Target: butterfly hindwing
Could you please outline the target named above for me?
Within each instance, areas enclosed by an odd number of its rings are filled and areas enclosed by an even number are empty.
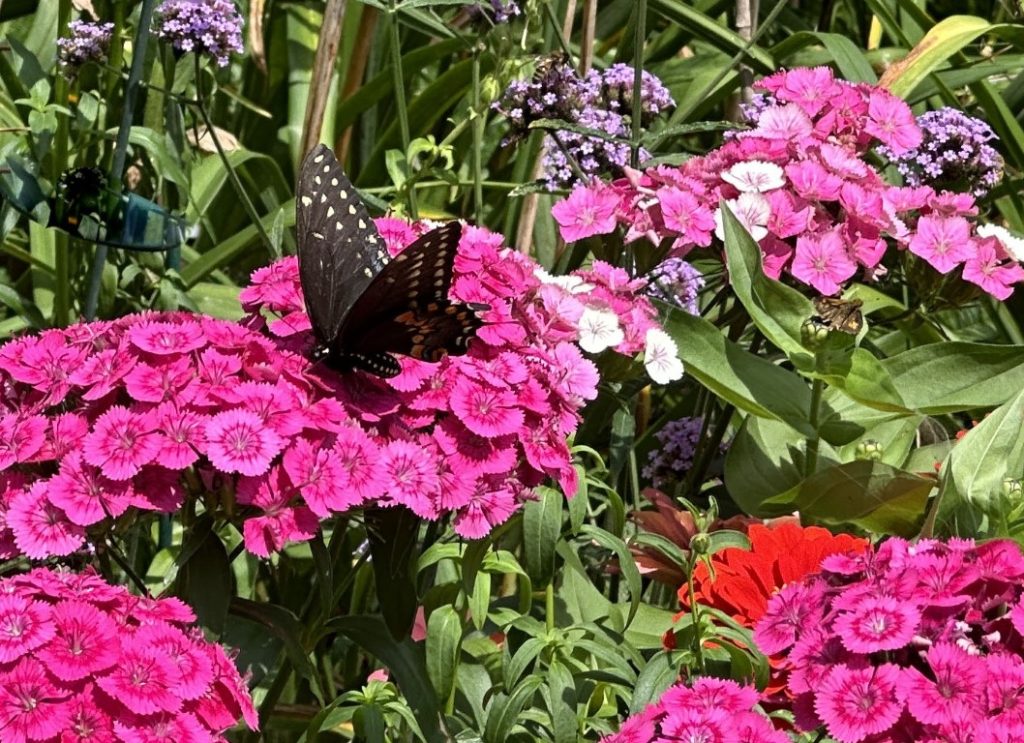
[[[376,277],[353,307],[341,332],[341,344],[347,348],[398,353],[430,361],[439,359],[445,352],[464,353],[468,339],[480,324],[472,309],[465,305],[451,303],[448,299],[457,247],[461,236],[461,223],[451,221],[421,237],[392,260]]]
[[[307,309],[315,335],[321,344],[332,348],[336,344],[343,324],[353,305],[387,263],[388,257],[385,245],[365,207],[329,148],[321,144],[312,150],[304,159],[300,172],[296,201],[299,269]]]

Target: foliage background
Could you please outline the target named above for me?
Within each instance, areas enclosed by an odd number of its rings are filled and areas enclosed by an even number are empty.
[[[732,289],[717,324],[673,313],[667,319],[690,375],[682,385],[653,396],[641,381],[605,368],[607,381],[574,442],[583,489],[572,502],[550,488],[489,539],[462,544],[441,528],[424,530],[412,578],[425,611],[425,644],[387,632],[388,598],[364,557],[368,528],[357,518],[326,524],[324,538],[262,563],[239,551],[237,532],[210,520],[138,524],[120,537],[128,560],[155,593],[170,588],[196,607],[207,633],[241,650],[239,665],[251,668],[268,740],[339,739],[573,740],[594,737],[659,695],[683,670],[764,680],[768,667],[739,626],[711,610],[676,618],[675,590],[642,578],[629,547],[644,548],[688,574],[699,555],[661,535],[639,532],[626,513],[643,507],[641,467],[665,421],[700,412],[708,422],[697,469],[673,493],[694,502],[698,530],[711,523],[707,509],[773,515],[798,508],[810,519],[878,533],[916,533],[922,528],[980,536],[1021,536],[1018,490],[1024,455],[1017,441],[1024,385],[1021,293],[1004,304],[988,299],[923,315],[898,297],[859,292],[882,329],[870,336],[870,375],[848,368],[831,376],[826,390],[799,376],[775,325],[793,330],[811,310],[758,280],[756,249],[735,230],[726,244]],[[293,180],[307,135],[309,98],[325,101],[319,139],[335,146],[349,174],[374,206],[432,218],[464,217],[485,224],[559,274],[583,259],[560,242],[550,210],[557,197],[534,187],[541,132],[511,148],[502,145],[506,127],[489,106],[512,79],[528,75],[537,57],[565,48],[575,61],[639,63],[665,81],[678,106],[644,144],[667,163],[711,148],[721,136],[699,122],[734,119],[744,85],[781,67],[830,64],[848,81],[886,82],[919,112],[945,105],[962,107],[987,121],[999,135],[1007,176],[985,205],[988,219],[1024,233],[1024,69],[1019,8],[1011,2],[783,1],[756,8],[757,30],[738,29],[736,6],[715,0],[527,0],[520,20],[483,30],[465,23],[461,3],[423,0],[347,2],[335,60],[319,74],[314,61],[324,24],[325,3],[252,0],[239,4],[247,23],[246,51],[222,71],[149,43],[130,139],[129,178],[132,188],[183,214],[191,230],[179,255],[113,253],[102,272],[96,314],[106,318],[145,308],[186,308],[228,319],[239,317],[238,293],[252,270],[294,250]],[[68,0],[6,1],[0,11],[7,48],[0,53],[0,160],[14,154],[32,163],[45,190],[69,167],[110,166],[133,44],[73,81],[57,73],[54,42],[77,11]],[[6,202],[0,212],[0,336],[69,323],[86,311],[93,245],[22,217]],[[141,6],[127,0],[92,0],[97,16],[133,33]],[[198,136],[200,91],[226,156]],[[744,543],[741,534],[714,531],[702,554]],[[880,461],[857,459],[857,446],[869,441],[884,445]],[[955,433],[997,409],[950,454]],[[387,666],[398,685],[365,679],[375,666]],[[664,649],[662,635],[674,627],[679,650]],[[717,455],[717,441],[734,440],[728,458]],[[810,441],[823,464],[807,467]],[[812,394],[822,394],[822,408],[809,415]],[[255,226],[238,187],[260,217]]]

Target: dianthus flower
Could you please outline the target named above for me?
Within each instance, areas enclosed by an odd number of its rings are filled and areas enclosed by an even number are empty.
[[[577,477],[566,441],[579,423],[581,407],[597,395],[598,369],[585,354],[612,350],[633,357],[657,328],[656,311],[643,293],[647,283],[601,262],[567,277],[550,277],[526,257],[503,247],[500,235],[467,227],[458,251],[452,297],[489,306],[468,354],[432,364],[404,357],[402,374],[387,381],[359,373],[340,375],[307,359],[313,343],[294,257],[255,272],[241,299],[250,314],[241,324],[181,313],[146,313],[18,338],[0,348],[0,557],[66,555],[83,546],[87,532],[110,528],[120,516],[136,518],[140,512],[174,512],[187,500],[230,493],[248,550],[263,557],[291,542],[311,539],[323,518],[363,506],[404,506],[426,519],[452,518],[458,534],[477,538],[511,515],[542,481],[553,477],[570,497],[577,489]],[[427,227],[422,224],[400,226],[390,220],[381,225],[390,251],[396,254]],[[589,319],[598,317],[614,331],[598,335]],[[660,356],[659,374],[672,364]]]
[[[170,43],[178,53],[207,54],[214,59],[218,66],[224,67],[228,64],[230,52],[239,53],[243,52],[242,35],[243,19],[232,0],[165,0],[154,13],[154,30],[158,37]]]
[[[968,743],[1019,739],[1024,732],[1024,708],[1019,701],[1024,690],[1024,603],[1024,557],[1015,543],[1002,539],[975,546],[972,540],[922,540],[914,544],[894,538],[858,554],[840,553],[824,558],[820,571],[787,584],[769,603],[755,630],[754,639],[763,651],[778,655],[787,678],[799,729],[823,729],[840,743],[859,743],[864,740],[962,741]]]
[[[88,62],[102,62],[107,58],[114,25],[113,23],[96,23],[80,20],[70,21],[68,27],[69,35],[57,40],[58,58],[65,71],[74,76],[79,68]]]
[[[785,733],[775,730],[771,722],[757,707],[759,695],[754,687],[741,685],[731,680],[703,677],[693,681],[692,685],[678,684],[665,691],[659,700],[623,722],[618,732],[602,738],[602,743],[668,743],[678,741],[737,741],[743,743],[788,743],[789,739]]]
[[[139,598],[121,587],[110,586],[93,572],[78,574],[38,568],[28,573],[0,580],[0,739],[7,741],[59,741],[114,740],[115,731],[120,740],[163,740],[171,725],[184,725],[191,734],[181,740],[215,740],[241,718],[250,729],[258,730],[258,719],[243,678],[221,646],[205,640],[189,607],[176,599]]]
[[[983,291],[1001,300],[1010,296],[1014,285],[1024,280],[1023,251],[1008,233],[993,234],[998,228],[977,224],[976,196],[996,182],[999,160],[989,144],[990,132],[981,123],[946,110],[915,119],[906,103],[880,87],[837,80],[828,67],[782,71],[760,81],[758,99],[744,109],[752,128],[729,133],[724,144],[677,167],[658,166],[639,171],[620,166],[622,176],[608,184],[594,180],[578,186],[563,203],[570,203],[585,186],[592,203],[616,202],[613,225],[593,223],[584,236],[577,233],[573,221],[558,220],[567,242],[622,230],[626,244],[643,239],[655,246],[669,245],[669,258],[681,258],[697,248],[719,247],[724,239],[723,208],[727,207],[760,246],[765,273],[775,279],[787,276],[823,295],[836,295],[859,274],[865,281],[878,281],[900,260],[926,269],[902,274],[937,277],[952,274],[969,283],[972,296]],[[899,164],[908,185],[888,182],[870,158],[875,149]]]

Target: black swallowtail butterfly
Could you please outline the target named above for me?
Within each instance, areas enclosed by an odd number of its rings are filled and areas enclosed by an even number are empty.
[[[318,145],[303,160],[297,188],[297,249],[301,285],[317,344],[312,357],[339,371],[363,370],[382,377],[396,376],[401,369],[393,353],[436,362],[447,354],[463,354],[480,323],[473,311],[486,306],[455,304],[448,300],[456,251],[462,229],[459,221],[450,222],[420,237],[394,259],[390,259],[387,249],[366,209],[329,147]]]

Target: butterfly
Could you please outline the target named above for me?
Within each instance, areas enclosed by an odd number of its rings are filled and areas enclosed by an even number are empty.
[[[833,330],[838,330],[853,335],[858,334],[863,326],[863,316],[861,309],[863,302],[859,299],[845,300],[841,298],[822,296],[814,298],[815,309],[824,325]]]
[[[452,221],[422,236],[392,260],[365,206],[330,149],[320,144],[307,155],[301,166],[297,189],[297,250],[300,280],[316,343],[311,357],[338,371],[362,370],[381,377],[393,377],[402,371],[394,353],[433,362],[449,354],[464,354],[480,323],[474,311],[488,308],[484,305],[457,304],[448,299],[456,253],[462,230],[460,222]]]

